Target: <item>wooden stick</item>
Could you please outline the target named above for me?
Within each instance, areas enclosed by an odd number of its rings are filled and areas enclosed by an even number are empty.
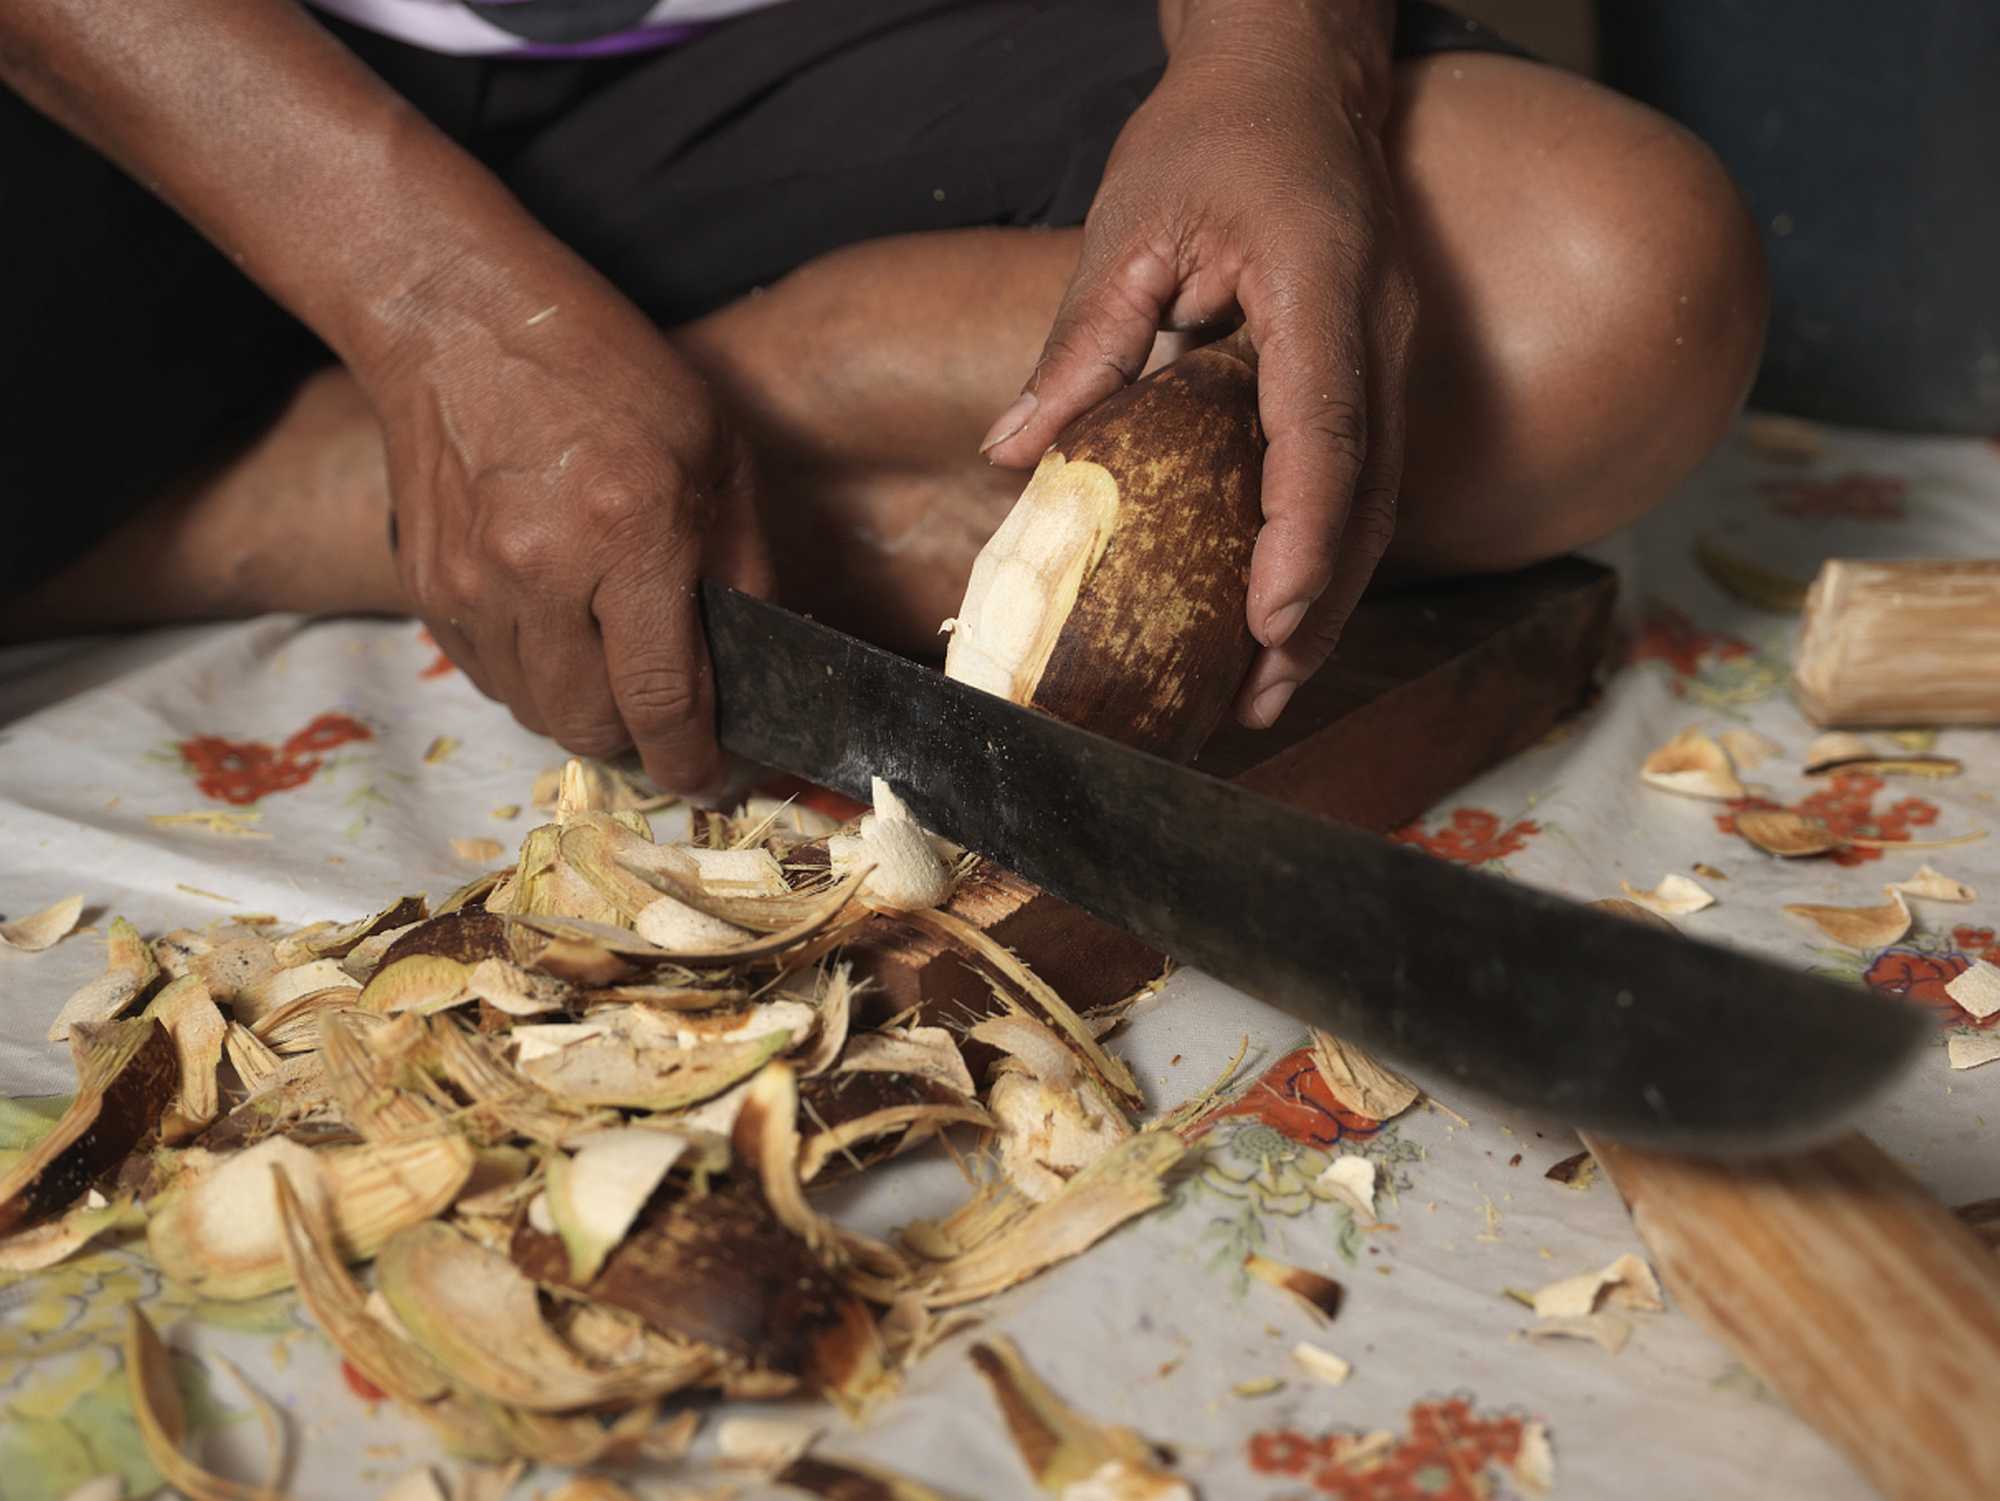
[[[1650,1152],[1586,1136],[1585,1141],[1621,1194],[1667,1288],[1683,1306],[1893,1501],[1990,1501],[2000,1494],[2000,1422],[1993,1405],[2000,1388],[2000,1258],[1867,1138],[1851,1134],[1809,1153],[1759,1161],[1700,1161]]]
[[[1796,694],[1807,714],[1825,726],[2000,723],[2000,560],[1876,562],[1834,559],[1825,563],[1808,593],[1795,669]]]

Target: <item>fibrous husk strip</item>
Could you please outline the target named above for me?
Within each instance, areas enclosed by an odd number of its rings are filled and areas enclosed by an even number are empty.
[[[117,1168],[130,1154],[151,1143],[179,1085],[179,1065],[171,1038],[155,1018],[143,1017],[94,1025],[80,1023],[70,1036],[78,1067],[77,1091],[55,1125],[0,1177],[0,1235],[6,1235],[67,1210],[99,1179]]]
[[[369,1312],[363,1295],[348,1274],[321,1220],[305,1208],[280,1169],[276,1174],[276,1198],[288,1267],[303,1299],[324,1334],[367,1380],[433,1427],[452,1451],[470,1459],[493,1460],[511,1458],[513,1450],[502,1431],[478,1406],[455,1393],[449,1380],[419,1351]]]
[[[199,979],[192,975],[171,981],[157,995],[148,1010],[166,1028],[177,1055],[178,1083],[173,1103],[161,1121],[161,1139],[171,1146],[189,1138],[213,1121],[220,1110],[218,1076],[228,1024]]]
[[[956,1306],[990,1296],[1084,1250],[1127,1221],[1165,1201],[1164,1175],[1183,1157],[1187,1147],[1170,1133],[1148,1130],[1131,1137],[1072,1178],[1055,1197],[1014,1216],[1004,1230],[930,1269],[921,1289],[926,1306],[936,1308]]]
[[[63,1041],[70,1036],[72,1028],[80,1023],[101,1023],[113,1020],[136,1003],[161,975],[160,967],[151,947],[126,918],[114,918],[107,936],[107,960],[105,972],[71,994],[47,1032],[48,1041]]]
[[[282,1169],[302,1204],[326,1224],[334,1252],[351,1261],[365,1260],[398,1231],[444,1211],[469,1177],[476,1157],[469,1143],[458,1137],[443,1136],[385,1144],[312,1150],[278,1136],[187,1176],[154,1203],[146,1237],[153,1260],[167,1276],[214,1300],[244,1300],[287,1286],[290,1276],[273,1176]]]
[[[1046,983],[999,942],[952,913],[934,910],[905,913],[901,919],[942,939],[998,975],[1030,1000],[1072,1043],[1090,1071],[1120,1102],[1135,1110],[1144,1108],[1144,1097],[1125,1063],[1102,1049],[1088,1024]]]
[[[228,1479],[203,1468],[182,1451],[188,1432],[186,1413],[175,1381],[171,1358],[150,1322],[136,1303],[128,1307],[124,1357],[131,1407],[148,1457],[170,1485],[193,1501],[284,1501],[275,1485],[254,1486]],[[282,1471],[282,1453],[273,1457],[273,1470]]]

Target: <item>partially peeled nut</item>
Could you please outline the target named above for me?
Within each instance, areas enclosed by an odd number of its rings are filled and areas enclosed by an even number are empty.
[[[1173,759],[1189,760],[1228,709],[1256,647],[1244,614],[1251,555],[1261,521],[1263,434],[1259,423],[1254,349],[1241,334],[1189,354],[1110,397],[1069,424],[1042,460],[1019,500],[975,561],[948,645],[945,671],[954,679]]]

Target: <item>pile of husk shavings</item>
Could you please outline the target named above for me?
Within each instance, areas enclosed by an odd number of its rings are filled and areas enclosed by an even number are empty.
[[[468,1460],[590,1466],[685,1454],[702,1398],[823,1398],[853,1417],[895,1389],[900,1372],[982,1301],[1073,1255],[1165,1199],[1164,1179],[1186,1150],[1173,1118],[1147,1126],[1131,1072],[1098,1041],[1107,1021],[1079,1016],[1014,956],[942,906],[975,862],[925,833],[879,781],[874,813],[815,838],[796,819],[700,816],[686,844],[656,844],[645,817],[572,762],[549,821],[526,834],[517,863],[468,883],[435,908],[407,895],[358,920],[280,931],[232,923],[148,939],[121,919],[110,926],[107,969],[67,1002],[50,1036],[72,1049],[78,1089],[54,1129],[0,1172],[0,1272],[27,1273],[115,1239],[206,1300],[246,1300],[292,1286],[344,1360]],[[878,1240],[841,1226],[814,1206],[812,1187],[863,1170],[947,1130],[973,1190],[958,1211]],[[955,948],[990,979],[984,1014],[880,1016],[856,970],[864,939],[911,930]]]

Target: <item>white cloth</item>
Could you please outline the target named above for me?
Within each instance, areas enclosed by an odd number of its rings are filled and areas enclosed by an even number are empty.
[[[1575,1342],[1529,1344],[1530,1312],[1504,1294],[1599,1268],[1640,1243],[1610,1187],[1564,1188],[1542,1174],[1579,1146],[1557,1123],[1461,1096],[1447,1080],[1417,1077],[1463,1118],[1419,1108],[1379,1132],[1350,1131],[1306,1093],[1288,1098],[1278,1083],[1216,1126],[1172,1202],[1084,1255],[984,1307],[982,1334],[1009,1334],[1053,1387],[1090,1413],[1170,1444],[1205,1498],[1454,1496],[1452,1466],[1486,1475],[1496,1496],[1524,1495],[1504,1460],[1520,1419],[1547,1423],[1561,1497],[1727,1501],[1790,1495],[1861,1501],[1870,1490],[1832,1447],[1760,1391],[1731,1355],[1679,1311],[1639,1316],[1622,1354]],[[513,847],[534,817],[497,818],[557,756],[454,673],[428,674],[437,656],[411,623],[267,620],[0,655],[0,912],[13,917],[80,890],[99,933],[115,913],[151,932],[263,909],[289,922],[354,916],[406,891],[442,894],[470,875],[449,841],[489,834]],[[1783,752],[1745,775],[1786,804],[1819,791],[1797,769],[1812,732],[1783,689],[1793,622],[1731,599],[1695,563],[1700,537],[1800,579],[1825,555],[2000,555],[2000,449],[1981,443],[1827,432],[1816,460],[1789,463],[1734,437],[1667,507],[1617,544],[1636,649],[1592,709],[1555,738],[1450,797],[1420,828],[1433,844],[1579,898],[1605,897],[1705,863],[1716,906],[1681,921],[1690,932],[1853,977],[1867,972],[1935,1003],[1939,974],[2000,943],[2000,842],[1844,864],[1770,860],[1717,827],[1726,807],[1651,791],[1636,778],[1642,756],[1686,725],[1755,728]],[[353,1395],[289,1298],[248,1310],[193,1305],[145,1271],[100,1259],[0,1290],[0,1491],[10,1501],[57,1501],[98,1466],[123,1464],[134,1496],[146,1492],[114,1355],[127,1298],[141,1294],[191,1359],[189,1382],[227,1353],[288,1413],[300,1454],[292,1494],[306,1501],[374,1496],[436,1450],[416,1424]],[[824,1449],[904,1470],[963,1498],[1027,1498],[1035,1494],[957,1335],[858,1428],[826,1413]],[[1950,1205],[2000,1194],[2000,1064],[1952,1073],[1941,1044],[1963,1017],[1858,1124]],[[1114,1040],[1157,1105],[1177,1103],[1210,1081],[1247,1036],[1254,1072],[1284,1059],[1303,1037],[1298,1024],[1201,976],[1183,972]],[[152,825],[146,815],[210,808],[177,746],[203,735],[281,746],[330,711],[359,719],[374,737],[330,749],[304,783],[261,800],[255,841]],[[66,1090],[69,1060],[41,1036],[66,993],[102,965],[102,940],[81,934],[40,955],[0,952],[0,1093]],[[1936,838],[1995,826],[2000,733],[1950,729],[1937,747],[1967,764],[1957,780],[1849,784],[1833,816]],[[1920,928],[1886,956],[1840,949],[1780,909],[1788,901],[1864,904],[1926,860],[1979,889],[1968,906],[1916,902]],[[921,1152],[827,1195],[830,1212],[877,1229],[954,1204],[965,1190],[950,1162]],[[1314,1480],[1313,1457],[1326,1434],[1390,1432],[1406,1489],[1347,1489]],[[1347,1286],[1346,1306],[1326,1329],[1239,1269],[1250,1249],[1333,1275]],[[1385,1185],[1373,1231],[1316,1182],[1337,1151],[1373,1158]],[[207,1435],[207,1458],[245,1481],[262,1474],[255,1423],[241,1420]],[[1306,1339],[1354,1363],[1344,1386],[1319,1385],[1288,1354]],[[242,1410],[241,1395],[211,1370],[214,1402]],[[459,747],[429,766],[424,751],[448,734]],[[1236,1388],[1272,1376],[1286,1384],[1263,1397]]]

